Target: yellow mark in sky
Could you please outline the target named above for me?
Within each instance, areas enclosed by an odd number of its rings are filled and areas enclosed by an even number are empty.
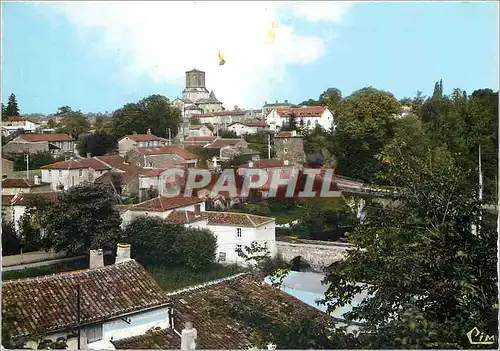
[[[223,56],[223,55],[219,49],[218,53],[219,65],[223,65],[225,64],[225,60]]]
[[[273,20],[272,24],[271,29],[269,29],[266,35],[265,42],[267,45],[272,44],[275,40],[277,24],[275,20]]]

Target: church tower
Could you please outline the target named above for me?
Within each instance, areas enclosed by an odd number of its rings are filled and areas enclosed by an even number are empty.
[[[186,83],[185,88],[183,92],[183,99],[195,102],[199,100],[209,98],[209,93],[205,85],[205,72],[195,69],[186,72]]]

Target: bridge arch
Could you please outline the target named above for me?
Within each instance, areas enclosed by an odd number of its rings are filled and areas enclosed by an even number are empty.
[[[312,267],[310,263],[301,256],[300,255],[295,257],[289,262],[292,264],[291,270],[293,271],[300,272],[310,272],[312,271]]]

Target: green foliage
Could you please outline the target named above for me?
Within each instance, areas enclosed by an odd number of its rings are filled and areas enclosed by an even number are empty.
[[[62,117],[61,121],[56,125],[57,132],[64,133],[71,135],[74,139],[78,139],[80,135],[90,130],[90,124],[84,114],[80,110],[76,111],[72,110],[70,106],[61,106],[55,116]]]
[[[321,94],[318,100],[321,105],[325,105],[332,111],[337,111],[342,101],[342,93],[339,89],[335,88],[329,88]]]
[[[192,125],[201,125],[200,119],[195,117],[189,119],[189,123]]]
[[[85,183],[74,187],[62,193],[60,200],[48,208],[45,214],[46,218],[51,218],[45,224],[45,234],[43,240],[43,244],[45,248],[59,251],[67,249],[75,253],[82,253],[87,252],[91,249],[102,249],[106,250],[113,249],[119,240],[121,219],[116,206],[116,198],[110,189],[106,185]]]
[[[11,255],[15,255],[20,253],[20,239],[17,235],[15,231],[14,224],[6,221],[2,218],[2,234],[1,232],[2,240],[2,255],[5,256]]]
[[[168,268],[177,267],[183,267],[196,271],[207,265],[214,263],[216,250],[216,239],[210,231],[190,228],[186,228],[180,224],[168,223],[159,218],[151,217],[139,217],[130,223],[124,230],[123,237],[126,242],[131,244],[133,252],[134,258],[146,266],[160,266]]]
[[[30,170],[39,169],[43,166],[51,164],[57,162],[66,160],[65,159],[64,155],[54,157],[50,152],[46,151],[47,152],[39,152],[35,154],[29,154],[29,166]],[[26,155],[18,155],[13,158],[13,165],[14,171],[22,171],[26,170]]]
[[[363,348],[467,348],[471,347],[465,335],[474,326],[488,334],[496,334],[498,307],[496,242],[498,234],[479,219],[484,215],[477,198],[477,191],[470,191],[468,174],[448,156],[443,155],[430,167],[428,160],[402,154],[393,163],[394,172],[399,171],[399,181],[402,186],[399,203],[384,208],[373,204],[369,205],[366,220],[348,237],[353,249],[349,251],[347,259],[329,272],[326,281],[330,285],[325,298],[330,310],[350,302],[355,294],[364,286],[372,296],[345,316],[350,320],[366,320],[368,333]],[[479,235],[474,235],[471,230],[473,224],[481,224]]]
[[[19,116],[19,110],[16,97],[14,93],[13,93],[9,96],[7,105],[5,109],[5,116],[10,117],[15,116]],[[4,112],[2,109],[2,113]]]
[[[136,132],[140,134],[145,134],[149,128],[152,134],[162,137],[168,137],[168,129],[170,129],[172,135],[177,135],[181,121],[181,111],[172,105],[170,101],[167,97],[160,95],[152,95],[143,99],[136,103],[129,103],[114,112],[112,118],[112,134],[117,140],[126,135]]]
[[[85,136],[80,137],[79,141],[77,145],[77,149],[80,155],[84,157],[89,153],[90,153],[92,157],[97,156],[102,156],[109,153],[114,152],[117,148],[117,143],[115,139],[110,135],[104,132],[96,132],[96,133],[84,135]]]
[[[219,137],[222,138],[234,138],[232,139],[238,138],[236,132],[229,130],[220,130],[219,133]]]
[[[147,266],[147,270],[164,290],[170,292],[187,287],[227,277],[242,272],[242,268],[236,265],[221,265],[213,263],[194,271],[185,267],[167,267],[155,265]]]
[[[337,169],[339,174],[346,176],[371,182],[375,181],[375,175],[382,167],[381,162],[376,157],[380,152],[385,144],[392,138],[395,115],[399,113],[400,107],[398,102],[392,94],[372,88],[364,88],[354,93],[342,101],[337,113],[337,128],[335,133],[331,151],[337,161]]]
[[[78,260],[76,261],[62,263],[50,266],[46,266],[38,267],[28,268],[12,271],[2,271],[2,280],[9,280],[40,276],[59,273],[84,269],[88,268],[88,263],[84,260]]]

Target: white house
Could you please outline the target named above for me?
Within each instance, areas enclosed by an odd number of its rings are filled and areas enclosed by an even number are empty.
[[[85,159],[72,159],[68,161],[62,161],[41,167],[42,183],[50,183],[50,188],[53,190],[69,189],[69,188],[85,182],[95,182],[93,181],[112,169],[111,167],[96,159],[92,158]]]
[[[276,108],[271,110],[266,117],[266,121],[272,131],[276,131],[288,123],[290,117],[295,116],[296,124],[310,129],[314,129],[317,125],[321,126],[327,130],[334,129],[336,128],[336,126],[333,113],[325,106],[304,106],[296,108]]]
[[[213,136],[213,132],[205,125],[191,125],[185,132],[185,136],[188,137],[202,137]]]
[[[266,130],[268,127],[267,123],[262,121],[252,121],[250,122],[235,122],[228,126],[228,130],[231,131],[235,132],[237,136],[241,136],[245,134],[255,134],[260,131]]]
[[[19,130],[23,130],[25,134],[26,133],[34,133],[38,131],[41,127],[41,125],[28,120],[24,117],[11,117],[6,121],[2,122],[2,136],[7,136],[13,134]]]
[[[103,250],[92,250],[90,260],[91,268],[83,271],[6,281],[2,285],[2,307],[4,312],[9,312],[16,320],[12,331],[13,337],[34,335],[38,332],[44,333],[45,339],[56,340],[61,337],[67,339],[68,349],[78,349],[78,335],[75,331],[75,323],[78,323],[77,310],[80,305],[80,349],[115,349],[112,342],[134,336],[142,335],[153,328],[159,328],[173,330],[173,312],[171,300],[162,289],[140,264],[130,258],[130,245],[119,244],[115,265],[103,266]],[[26,346],[31,346],[29,341]]]
[[[118,140],[118,147],[120,156],[124,156],[128,151],[134,148],[141,147],[158,147],[162,145],[161,139],[153,134],[152,135],[149,129],[146,134],[139,134],[127,135]]]
[[[35,192],[43,192],[50,191],[49,184],[45,184],[41,182],[41,178],[37,175],[34,176],[34,182],[28,179],[14,178],[8,178],[2,179],[2,195],[15,195],[22,191],[26,193]]]

